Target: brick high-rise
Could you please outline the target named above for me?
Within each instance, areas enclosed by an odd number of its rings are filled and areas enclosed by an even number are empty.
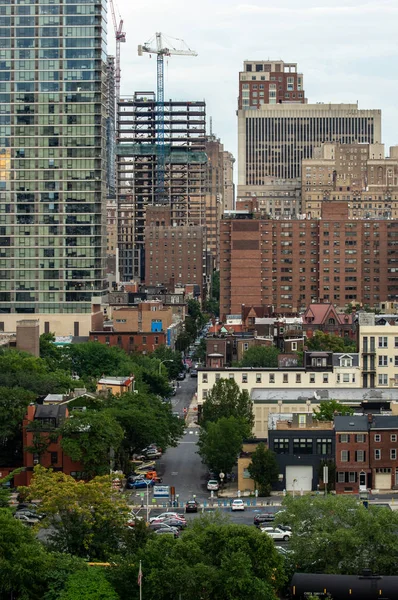
[[[223,319],[228,314],[240,314],[242,304],[260,306],[272,306],[276,312],[292,312],[304,307],[313,301],[322,299],[342,308],[352,302],[367,304],[375,308],[383,301],[395,300],[398,292],[398,221],[388,220],[349,220],[347,202],[324,202],[322,208],[322,219],[269,220],[248,211],[239,218],[226,218],[221,222],[220,311]]]

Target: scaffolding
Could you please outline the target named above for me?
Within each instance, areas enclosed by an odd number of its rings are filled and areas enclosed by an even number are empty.
[[[146,205],[157,203],[157,165],[160,155],[160,148],[157,142],[159,122],[158,104],[154,92],[137,92],[132,99],[121,99],[118,104],[117,135],[117,185],[119,212],[119,224],[118,243],[120,255],[120,268],[122,280],[128,280],[134,277],[143,280],[145,271],[144,236]],[[177,225],[205,225],[205,189],[207,156],[205,150],[206,135],[205,126],[205,102],[175,102],[171,101],[164,102],[164,151],[165,169],[163,202],[171,207],[173,223]]]

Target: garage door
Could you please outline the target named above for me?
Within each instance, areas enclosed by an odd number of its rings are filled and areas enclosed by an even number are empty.
[[[382,490],[390,490],[391,488],[391,473],[376,473],[375,478],[375,489]]]
[[[312,491],[313,466],[286,466],[286,487],[287,491],[291,491],[300,492],[301,490],[306,491]]]

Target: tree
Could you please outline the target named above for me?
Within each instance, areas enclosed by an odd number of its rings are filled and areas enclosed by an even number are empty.
[[[264,443],[259,443],[251,458],[251,462],[248,467],[248,470],[252,478],[258,486],[260,496],[270,496],[273,482],[274,483],[278,480],[279,470],[278,464],[276,458],[275,453],[265,447]]]
[[[253,405],[248,394],[247,390],[241,390],[235,381],[230,379],[220,379],[214,385],[210,391],[203,406],[201,420],[201,425],[206,428],[208,423],[214,422],[223,417],[228,417],[232,416],[238,419],[242,419],[248,426],[247,437],[250,437],[251,431],[254,424]]]
[[[74,411],[61,427],[58,433],[62,436],[61,443],[62,449],[72,460],[81,462],[85,471],[89,477],[97,475],[103,475],[109,472],[111,450],[116,453],[118,451],[124,436],[124,431],[117,421],[109,414],[105,411],[98,412],[94,411],[82,412]]]
[[[40,527],[50,528],[48,543],[51,548],[79,557],[97,560],[108,560],[110,556],[118,553],[122,544],[129,544],[128,536],[134,536],[134,532],[127,529],[125,525],[130,511],[125,498],[112,488],[110,476],[97,477],[85,483],[60,472],[56,472],[37,465],[34,470],[34,474],[30,486],[20,488],[20,491],[27,500],[41,500],[39,511],[46,515],[40,523]]]
[[[321,400],[318,408],[314,408],[313,411],[314,418],[319,421],[333,421],[335,414],[347,415],[351,415],[355,412],[351,407],[344,405],[333,399],[328,400]]]
[[[110,399],[108,408],[104,411],[118,422],[124,432],[122,443],[117,454],[118,465],[125,473],[129,474],[131,456],[135,453],[140,451],[151,443],[157,443],[164,451],[167,447],[177,445],[178,439],[183,435],[184,425],[182,420],[173,415],[169,404],[162,403],[158,398],[143,394],[126,393]]]
[[[181,358],[181,354],[170,349],[163,345],[157,348],[150,356],[164,362],[161,367],[165,369],[170,379],[176,379],[177,375],[183,370],[183,366]],[[158,364],[160,365],[160,361]]]
[[[11,471],[7,476],[0,478],[0,508],[6,508],[10,509],[11,494],[10,487],[6,484],[10,483],[17,474],[24,470],[22,467]]]
[[[374,572],[386,575],[396,574],[396,558],[398,554],[398,513],[389,509],[370,505],[367,509],[353,497],[328,495],[327,497],[286,497],[283,502],[286,510],[276,517],[275,524],[288,523],[292,528],[293,534],[290,540],[289,548],[293,551],[293,560],[301,572],[312,572],[343,574],[357,574],[368,568]]]
[[[40,358],[45,361],[51,370],[57,370],[61,369],[70,372],[71,368],[70,362],[62,349],[55,345],[55,335],[52,333],[45,333],[40,336]]]
[[[73,372],[77,373],[80,377],[92,377],[97,379],[103,375],[122,376],[124,375],[129,376],[133,371],[133,366],[131,358],[121,348],[108,346],[97,342],[88,342],[81,344],[73,344],[64,350],[70,361]]]
[[[84,570],[80,570],[70,575],[66,582],[65,589],[59,596],[59,600],[118,600],[119,596],[115,591],[112,586],[107,580],[105,575],[103,569],[91,567]]]
[[[189,334],[185,331],[182,331],[177,337],[175,345],[176,351],[183,352],[189,347],[191,342],[191,338]]]
[[[19,600],[42,600],[46,587],[46,577],[50,565],[49,558],[42,545],[36,538],[33,532],[13,517],[10,509],[0,509],[0,598],[15,598]]]
[[[24,389],[17,387],[0,387],[0,466],[9,466],[22,464],[22,422],[27,410],[28,405],[36,400],[36,394]]]
[[[46,395],[49,393],[63,393],[72,388],[73,383],[68,373],[60,369],[52,370],[44,359],[34,357],[30,354],[12,349],[0,349],[0,386],[12,388],[22,388],[40,395]]]
[[[317,329],[313,337],[307,338],[306,344],[309,351],[336,352],[357,352],[356,343],[347,337],[343,338],[333,334],[325,333]]]
[[[245,352],[242,359],[239,364],[239,366],[244,367],[251,367],[255,368],[268,367],[278,367],[278,356],[280,353],[278,349],[274,346],[252,346]]]
[[[233,416],[227,417],[223,417],[214,422],[209,422],[206,428],[202,428],[200,432],[198,444],[199,450],[198,452],[209,469],[217,473],[221,472],[230,473],[237,460],[237,458],[242,448],[243,439],[247,436],[248,427],[246,422]]]
[[[120,597],[128,597],[134,600],[138,599],[139,591],[130,581],[136,581],[138,569],[138,560],[142,559],[143,585],[143,594],[147,600],[169,600],[180,596],[185,600],[267,600],[276,600],[278,591],[284,584],[283,563],[271,539],[256,529],[240,525],[206,523],[202,526],[198,525],[195,518],[195,525],[192,530],[188,529],[179,540],[165,539],[170,536],[160,536],[150,540],[144,549],[139,552],[133,566],[124,565],[108,571],[106,575],[113,585]]]

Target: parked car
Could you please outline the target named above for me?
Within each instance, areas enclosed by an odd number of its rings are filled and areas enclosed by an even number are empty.
[[[24,514],[15,513],[14,518],[15,518],[20,521],[24,524],[28,526],[33,526],[38,524],[39,523],[39,519],[35,517],[35,518],[30,517]]]
[[[187,522],[184,520],[177,518],[169,518],[167,519],[163,519],[152,521],[150,525],[159,524],[167,525],[167,526],[179,529],[183,529],[187,526]]]
[[[149,521],[150,523],[156,520],[168,518],[178,518],[185,521],[185,516],[181,513],[174,512],[170,511],[171,512],[164,512],[158,515],[150,517]]]
[[[144,488],[145,490],[148,486],[146,485],[151,486],[155,485],[155,481],[153,479],[139,478],[140,479],[127,480],[126,485],[126,489],[139,489]]]
[[[156,531],[163,528],[177,530],[179,529],[175,527],[172,527],[171,525],[164,523],[165,522],[161,520],[159,521],[151,521],[153,522],[149,523],[148,528],[153,531]]]
[[[173,535],[174,538],[178,538],[179,536],[179,531],[175,529],[171,528],[161,528],[154,532],[157,535]]]
[[[265,533],[273,539],[275,540],[284,541],[289,541],[290,537],[291,537],[292,533],[291,531],[285,531],[279,528],[267,527],[262,527],[260,528],[261,532]]]
[[[266,523],[274,521],[276,512],[266,511],[268,512],[263,512],[259,514],[255,515],[253,522],[257,527],[264,523]]]
[[[210,491],[218,491],[219,487],[219,485],[218,481],[214,479],[210,479],[207,484],[207,490]]]
[[[240,510],[244,511],[245,510],[245,506],[243,500],[241,499],[234,499],[231,504],[231,510],[233,511]]]
[[[38,514],[36,511],[25,508],[22,509],[18,509],[15,513],[15,517],[16,515],[18,519],[21,515],[24,515],[28,517],[34,519],[41,520],[46,516],[42,514]]]
[[[185,507],[185,511],[188,513],[189,512],[198,512],[199,504],[196,500],[190,500],[186,503]]]
[[[181,371],[177,376],[176,379],[179,381],[185,380],[185,376],[186,377],[185,371]]]
[[[197,369],[192,368],[190,372],[190,377],[193,378],[197,378],[198,376],[198,374]]]

